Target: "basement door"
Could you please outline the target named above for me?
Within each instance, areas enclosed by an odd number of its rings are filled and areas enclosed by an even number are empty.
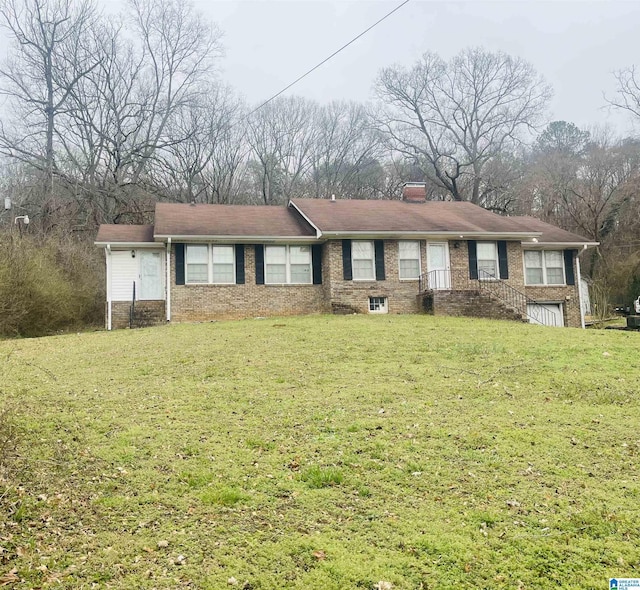
[[[161,252],[139,251],[140,261],[140,273],[139,292],[138,299],[143,300],[160,300],[164,299],[163,294],[162,267],[162,257]]]
[[[562,304],[527,304],[527,313],[529,322],[540,325],[560,327],[564,327],[564,321]]]
[[[448,242],[427,242],[427,267],[428,285],[430,289],[439,290],[447,290],[451,288],[450,269]]]

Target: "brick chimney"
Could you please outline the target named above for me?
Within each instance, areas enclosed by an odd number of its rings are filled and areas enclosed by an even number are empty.
[[[424,203],[426,200],[426,183],[422,182],[407,182],[403,184],[402,191],[402,200],[411,203]]]

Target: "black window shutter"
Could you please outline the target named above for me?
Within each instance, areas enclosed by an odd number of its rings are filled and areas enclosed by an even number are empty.
[[[315,244],[311,246],[312,262],[312,268],[313,284],[322,284],[322,244]]]
[[[264,246],[261,244],[255,244],[255,276],[256,284],[260,285],[264,284]]]
[[[236,284],[245,284],[245,261],[244,244],[235,244],[235,262],[236,266],[235,270],[236,274]]]
[[[352,273],[351,244],[351,240],[346,239],[342,241],[342,248],[343,270],[343,280],[352,280],[353,276]]]
[[[385,280],[385,274],[384,251],[384,240],[374,240],[375,260],[375,266],[376,280]]]
[[[564,252],[564,261],[565,267],[566,285],[575,285],[575,279],[573,262],[574,254],[574,250],[566,249]]]
[[[498,241],[497,244],[498,251],[499,269],[499,279],[508,279],[509,277],[508,265],[507,248],[507,241]]]
[[[176,285],[185,285],[185,243],[175,243],[175,279]]]
[[[478,279],[477,249],[477,245],[475,240],[469,240],[468,243],[469,272],[470,279]]]

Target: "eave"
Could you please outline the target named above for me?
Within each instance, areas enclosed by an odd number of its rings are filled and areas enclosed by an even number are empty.
[[[459,231],[379,231],[366,230],[362,231],[322,231],[322,237],[326,239],[341,239],[346,238],[369,239],[379,238],[398,239],[432,239],[465,240],[471,239],[478,240],[517,240],[532,239],[541,236],[543,232],[498,232],[476,231],[469,232]]]
[[[153,237],[159,242],[163,242],[170,239],[174,242],[210,242],[234,244],[237,243],[251,244],[280,243],[314,243],[318,241],[316,236],[256,236],[238,235],[234,236],[226,235],[173,235],[157,234]]]
[[[157,249],[163,246],[162,244],[155,242],[131,242],[109,241],[104,241],[102,242],[94,242],[94,245],[98,247],[109,247],[112,249],[116,249],[121,248],[125,249],[132,248],[142,248]]]
[[[567,249],[585,249],[595,247],[599,245],[599,242],[522,242],[522,246],[526,249],[560,248]]]

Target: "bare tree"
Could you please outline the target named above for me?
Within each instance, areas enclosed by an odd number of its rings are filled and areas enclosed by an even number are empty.
[[[315,121],[318,106],[314,102],[298,97],[289,97],[274,100],[253,113],[248,121],[247,140],[252,150],[250,168],[253,173],[257,192],[261,201],[265,204],[274,204],[284,202],[301,188],[306,174],[311,168],[313,151],[317,138],[317,128]]]
[[[235,200],[236,194],[237,176],[244,160],[248,149],[244,140],[244,128],[241,123],[244,107],[228,88],[220,85],[211,85],[210,89],[186,109],[182,109],[169,126],[169,138],[173,139],[163,152],[161,170],[167,186],[167,194],[174,194],[176,199],[183,202],[228,203]]]
[[[378,167],[377,157],[381,154],[381,143],[377,133],[372,128],[364,105],[336,101],[318,108],[316,120],[317,136],[312,158],[313,162],[311,175],[314,187],[313,192],[316,197],[327,197],[332,194],[347,196],[353,195],[356,183],[366,192],[366,187],[361,183],[366,175],[366,170]]]
[[[490,162],[500,155],[513,149],[539,120],[545,109],[551,94],[550,88],[526,61],[499,52],[493,53],[478,49],[467,49],[446,63],[435,53],[427,53],[410,69],[395,65],[382,70],[376,84],[377,95],[382,104],[376,115],[377,124],[388,138],[390,146],[421,167],[426,177],[446,191],[454,200],[468,200],[482,205],[492,184],[486,176]]]
[[[128,19],[103,22],[92,31],[92,51],[100,57],[98,66],[76,86],[72,95],[72,106],[68,109],[64,136],[59,139],[65,146],[67,159],[71,166],[92,189],[91,197],[100,210],[100,217],[105,220],[144,219],[150,198],[160,187],[153,184],[158,175],[156,169],[163,165],[177,145],[190,139],[194,129],[183,124],[193,106],[205,101],[215,70],[215,61],[221,54],[220,33],[215,26],[206,24],[189,6],[177,0],[130,0]]]
[[[9,97],[9,107],[13,116],[11,123],[0,128],[0,149],[5,154],[26,162],[46,172],[49,185],[56,166],[56,152],[55,139],[58,132],[58,117],[68,109],[70,96],[82,79],[98,66],[98,59],[86,46],[83,33],[92,27],[96,19],[96,11],[91,2],[84,0],[75,5],[69,0],[3,0],[0,4],[0,20],[14,42],[9,59],[0,70],[2,81],[0,92]]]
[[[616,98],[608,99],[608,102],[611,106],[625,110],[635,118],[640,120],[640,76],[636,71],[636,66],[631,66],[613,73],[618,83]]]

